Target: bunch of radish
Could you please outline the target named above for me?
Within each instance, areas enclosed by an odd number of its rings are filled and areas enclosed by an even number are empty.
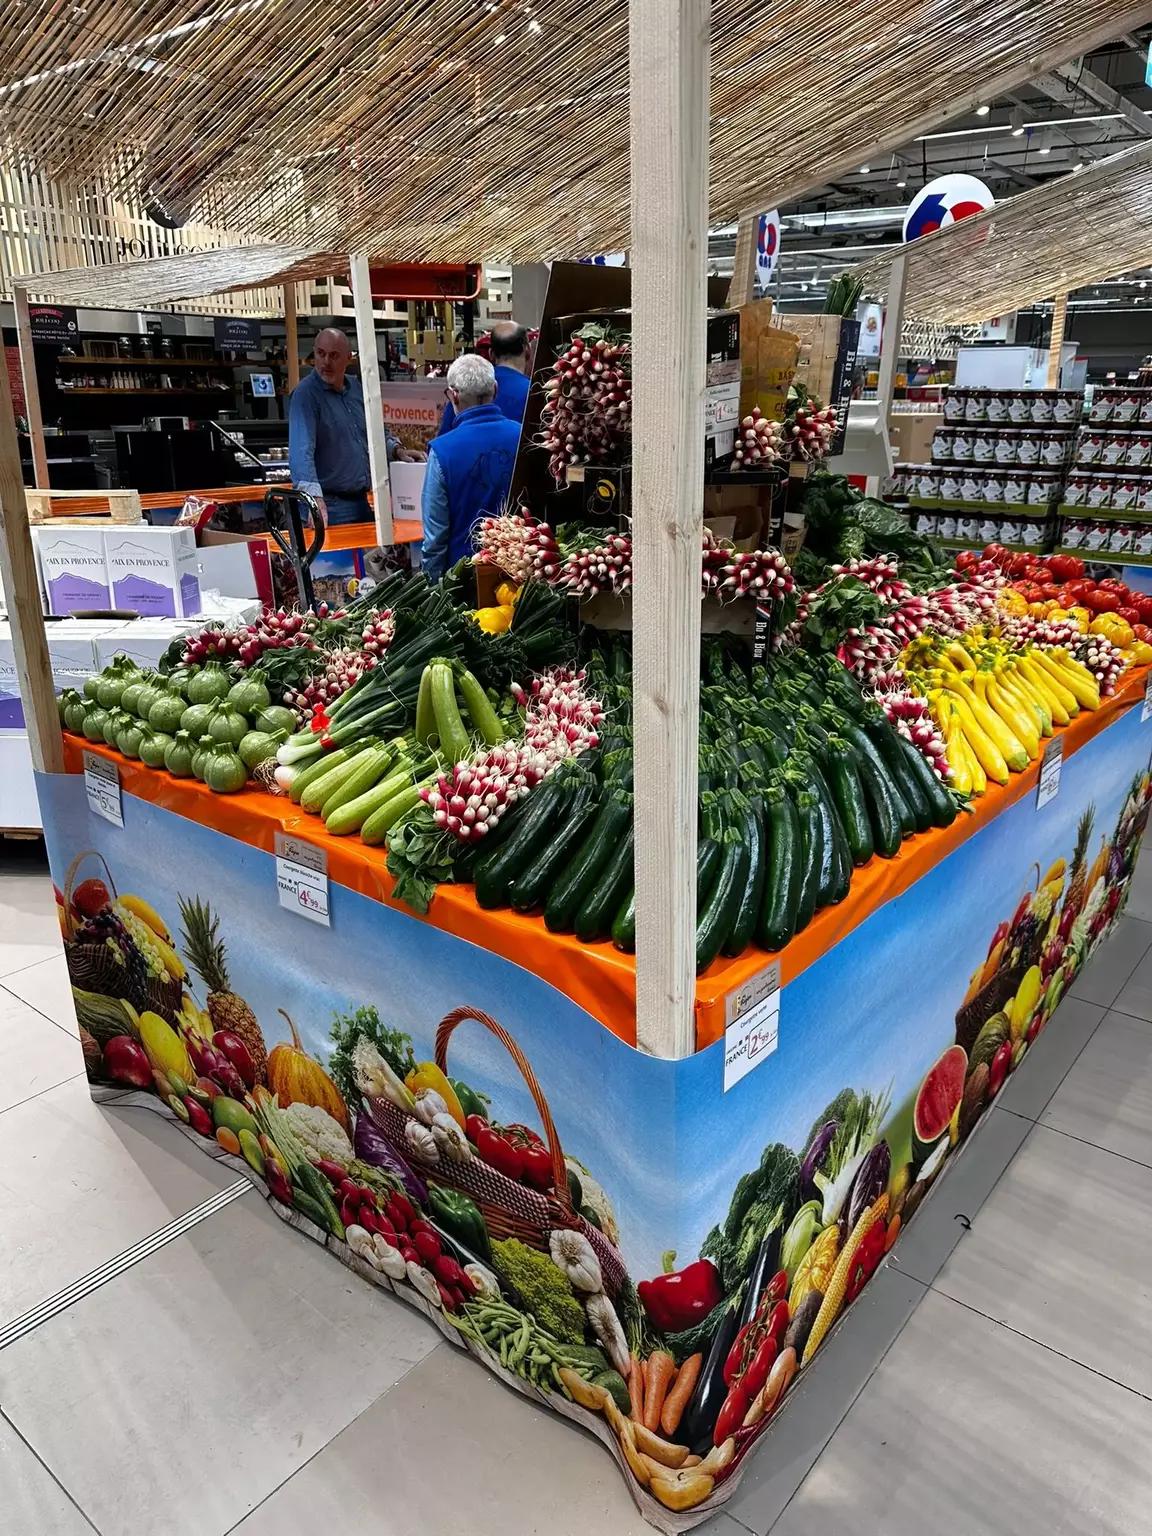
[[[1061,647],[1093,673],[1103,697],[1113,693],[1125,664],[1122,652],[1105,635],[1083,634],[1073,620],[1055,620],[1035,619],[1025,616],[1004,616],[1001,628],[1019,645],[1033,644],[1045,649]]]
[[[603,714],[602,703],[583,689],[584,673],[562,669],[534,678],[528,690],[513,683],[512,692],[525,712],[522,741],[493,745],[471,760],[456,763],[450,772],[438,776],[435,785],[422,787],[420,794],[431,809],[435,825],[463,842],[473,843],[486,836],[511,806],[528,793],[565,760],[599,744],[598,727]]]
[[[630,344],[626,334],[591,323],[572,335],[569,344],[559,353],[545,387],[545,403],[541,411],[541,445],[549,452],[549,466],[557,486],[565,485],[568,465],[625,463],[630,455],[632,394]]]
[[[945,743],[932,717],[927,700],[904,688],[901,674],[895,673],[885,677],[882,684],[880,677],[874,680],[873,696],[894,728],[914,745],[942,780],[947,781],[950,771],[947,763]]]
[[[312,676],[299,688],[287,688],[283,695],[283,703],[298,711],[305,722],[310,721],[315,711],[337,699],[365,673],[377,666],[377,655],[364,650],[343,648],[326,653],[324,670]]]
[[[855,578],[887,601],[896,602],[908,595],[912,591],[908,584],[899,579],[897,561],[880,556],[870,559],[853,559],[841,564],[836,564],[831,567],[833,575],[843,578]]]
[[[749,470],[756,469],[763,470],[788,456],[784,424],[766,417],[756,405],[741,421],[732,457],[733,468]]]
[[[812,398],[802,403],[798,403],[790,419],[785,422],[786,435],[790,448],[790,457],[801,460],[818,460],[827,457],[837,429],[838,419],[835,408],[830,406],[820,407]]]
[[[782,555],[776,550],[737,551],[717,541],[711,531],[706,526],[702,554],[701,577],[702,595],[718,597],[722,601],[744,596],[778,602],[794,590],[794,579],[790,568]]]
[[[621,595],[632,589],[632,540],[630,534],[610,533],[602,542],[583,548],[574,548],[566,556],[552,583],[579,600],[586,600],[606,591]]]
[[[391,610],[383,610],[373,614],[361,630],[361,648],[372,658],[378,657],[386,651],[391,644],[394,636],[395,624],[394,616]]]
[[[507,512],[482,519],[473,535],[477,560],[492,565],[518,585],[531,578],[552,582],[559,572],[563,558],[557,545],[553,531],[549,525],[523,513]]]
[[[242,628],[233,629],[211,626],[186,640],[182,658],[186,665],[198,664],[212,659],[234,661],[245,669],[256,664],[267,650],[298,647],[317,648],[313,636],[321,620],[329,617],[338,618],[342,616],[340,611],[331,612],[327,604],[321,604],[314,614],[282,609],[265,611],[258,620]]]

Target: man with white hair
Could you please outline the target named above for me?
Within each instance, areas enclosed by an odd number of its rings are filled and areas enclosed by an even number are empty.
[[[499,513],[508,497],[520,436],[520,423],[507,418],[496,403],[497,384],[493,364],[476,354],[466,354],[452,362],[447,375],[447,392],[455,413],[455,427],[431,441],[422,498],[423,538],[423,567],[430,580],[437,580],[463,557],[472,553],[472,531],[482,517]]]
[[[368,521],[373,517],[368,500],[371,478],[364,399],[360,382],[346,373],[352,355],[348,337],[337,328],[327,328],[317,332],[313,352],[314,368],[292,392],[289,410],[289,459],[293,485],[315,497],[322,518],[329,524],[343,524]],[[388,458],[407,459],[413,457],[399,446],[397,438],[387,437]]]

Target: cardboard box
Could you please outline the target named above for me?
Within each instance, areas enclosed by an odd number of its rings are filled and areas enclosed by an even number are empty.
[[[739,414],[742,418],[758,406],[763,414],[775,420],[783,420],[789,388],[796,373],[800,342],[794,334],[773,324],[771,300],[759,300],[740,308],[740,353],[741,381]]]
[[[891,417],[889,434],[896,460],[903,463],[930,463],[932,458],[932,444],[936,429],[943,421],[943,415],[939,411],[930,413],[914,412],[896,412]]]
[[[103,529],[56,527],[49,523],[32,528],[49,614],[65,615],[84,610],[107,610],[113,606],[105,549]]]
[[[107,530],[104,535],[106,558],[115,606],[149,617],[194,617],[201,612],[198,557],[194,529],[188,526],[157,527],[135,526]]]
[[[239,534],[205,529],[199,536],[199,558],[201,579],[205,590],[215,590],[226,597],[257,598],[265,606],[275,606],[270,549],[270,536]]]
[[[193,620],[141,618],[135,621],[125,622],[118,631],[97,635],[92,643],[95,654],[95,670],[102,670],[118,654],[125,655],[140,667],[154,669],[172,641],[180,636],[197,631],[201,626]]]
[[[424,481],[427,470],[427,462],[409,462],[395,460],[388,465],[393,520],[412,520],[422,525],[422,515],[421,506]]]
[[[46,625],[46,634],[54,688],[57,695],[70,688],[81,690],[85,680],[99,669],[96,657],[95,643],[98,638],[119,636],[128,625],[122,620],[66,620]],[[19,688],[10,623],[0,623],[0,731],[24,730],[26,722]]]

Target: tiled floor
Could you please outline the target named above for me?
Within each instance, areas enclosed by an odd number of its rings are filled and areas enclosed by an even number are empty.
[[[642,1536],[646,1530],[602,1448],[499,1386],[407,1309],[376,1293],[282,1227],[261,1201],[149,1113],[93,1106],[81,1068],[50,886],[35,848],[0,852],[0,1035],[8,1064],[0,1089],[0,1525],[4,1536],[304,1536],[330,1528],[346,1536],[399,1536],[416,1528],[466,1528],[471,1536]],[[860,1304],[868,1320],[832,1339],[729,1505],[702,1536],[920,1535],[930,1527],[975,1536],[1140,1536],[1151,1530],[1152,1351],[1152,860],[1143,861],[1122,928],[1079,980],[1044,1045],[1029,1056],[968,1151]],[[162,1245],[152,1234],[230,1192],[238,1197]],[[149,1252],[97,1284],[91,1272],[148,1239]],[[37,1321],[26,1315],[79,1281],[77,1296]]]

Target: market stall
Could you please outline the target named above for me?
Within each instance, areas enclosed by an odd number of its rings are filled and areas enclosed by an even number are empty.
[[[1,553],[83,1046],[96,1094],[148,1105],[263,1190],[277,1214],[372,1284],[393,1292],[509,1385],[602,1438],[647,1520],[682,1531],[722,1508],[802,1380],[816,1393],[838,1328],[1021,1061],[1059,1024],[1058,1000],[1120,913],[1150,804],[1145,652],[1076,617],[1040,622],[1016,613],[997,569],[957,570],[899,517],[830,476],[809,482],[807,569],[704,536],[702,516],[708,22],[704,4],[632,3],[632,526],[575,546],[533,518],[495,519],[480,540],[495,590],[482,594],[467,567],[438,593],[413,578],[346,612],[267,616],[249,629],[195,635],[152,676],[114,663],[63,703],[64,739],[47,665],[8,406],[0,402]],[[922,64],[946,54],[962,78],[999,46],[997,90],[1123,18],[1089,3],[1001,10],[956,6],[914,40]],[[746,175],[771,82],[760,22],[743,13],[714,32],[721,90],[715,208],[751,207],[767,189]],[[440,188],[437,226],[424,222],[387,145],[389,210],[349,195],[350,219],[394,219],[418,252],[501,237],[510,219],[482,178]],[[876,85],[847,50],[808,34],[812,100],[840,57],[842,110],[810,135],[782,131],[794,182],[828,166],[876,107]],[[618,90],[589,122],[615,155],[582,185],[591,217],[581,236],[606,249],[625,243],[626,137]],[[536,127],[491,135],[465,138],[503,193],[531,158]],[[928,109],[938,85],[904,53],[888,80],[883,132]],[[630,598],[631,644],[567,623],[591,573],[605,600]],[[509,246],[536,256],[574,223],[562,200],[534,197]],[[726,626],[703,648],[700,631],[741,602],[756,653]],[[838,26],[872,41],[872,9]],[[667,263],[667,229],[679,231],[685,260]],[[793,409],[797,441],[821,435]]]

